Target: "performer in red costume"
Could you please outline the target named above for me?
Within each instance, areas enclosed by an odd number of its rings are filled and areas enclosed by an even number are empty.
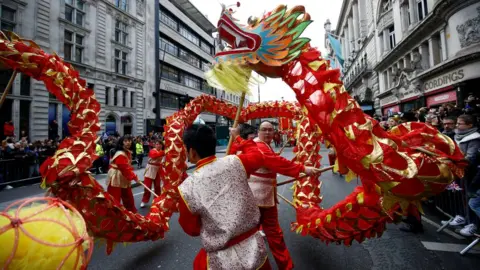
[[[277,173],[293,177],[298,177],[302,172],[308,175],[314,175],[319,173],[318,169],[293,162],[282,157],[275,153],[270,145],[273,139],[274,131],[273,125],[269,122],[263,122],[259,128],[258,137],[254,139],[260,152],[264,155],[263,167],[251,174],[248,182],[261,212],[261,223],[262,229],[266,235],[269,246],[279,269],[293,269],[293,262],[286,246],[278,220],[277,200],[276,191],[276,177]]]
[[[134,199],[131,187],[131,180],[139,181],[137,175],[135,174],[131,165],[132,160],[130,148],[132,143],[132,138],[129,136],[124,136],[118,140],[114,156],[110,161],[110,167],[108,172],[107,187],[107,192],[111,194],[118,203],[122,202],[126,209],[132,212],[137,212],[134,202]]]
[[[239,155],[231,155],[221,158],[215,158],[216,139],[212,129],[204,125],[194,125],[185,131],[184,140],[190,162],[196,164],[197,168],[178,188],[182,198],[179,202],[179,223],[188,235],[201,237],[203,247],[197,255],[194,262],[194,269],[271,269],[268,259],[265,242],[259,232],[260,212],[256,204],[247,182],[248,175],[258,169],[263,162],[263,157],[252,140],[243,141],[238,135],[238,129],[232,130],[231,134],[239,144],[237,149],[243,153]]]
[[[155,147],[149,153],[149,158],[147,166],[145,170],[144,179],[144,183],[148,188],[152,188],[152,181],[154,186],[154,191],[157,195],[161,195],[161,189],[160,185],[161,179],[161,170],[162,160],[164,156],[163,144],[159,139],[155,143]],[[151,192],[145,188],[144,193],[140,207],[142,208],[150,201]]]

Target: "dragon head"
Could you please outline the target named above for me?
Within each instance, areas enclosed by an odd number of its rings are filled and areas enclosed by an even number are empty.
[[[216,54],[213,69],[218,73],[215,77],[230,75],[237,72],[237,78],[249,74],[253,70],[265,77],[278,77],[278,71],[284,65],[297,58],[308,44],[310,40],[309,38],[299,37],[311,22],[310,17],[303,6],[296,6],[288,10],[285,5],[280,5],[274,10],[264,15],[261,19],[250,17],[247,25],[242,25],[233,17],[234,11],[223,6],[222,14],[218,22],[218,33],[219,45],[224,41],[227,45],[224,49]],[[239,72],[241,70],[245,72]]]

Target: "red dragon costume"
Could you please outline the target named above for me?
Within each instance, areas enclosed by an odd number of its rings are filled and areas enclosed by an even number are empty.
[[[260,18],[251,18],[246,26],[237,25],[230,10],[224,9],[219,22],[219,37],[231,45],[231,49],[217,54],[213,70],[228,76],[228,72],[256,72],[266,77],[280,78],[291,87],[299,102],[272,102],[252,104],[243,109],[240,118],[241,122],[256,118],[285,117],[298,119],[298,135],[295,160],[309,166],[320,167],[320,137],[335,147],[338,161],[348,167],[347,180],[358,176],[362,184],[343,200],[328,209],[321,208],[320,182],[318,177],[307,177],[295,182],[293,202],[296,207],[297,217],[291,228],[302,235],[310,235],[323,241],[351,245],[353,240],[361,242],[368,238],[381,236],[387,222],[393,222],[413,208],[420,208],[420,199],[440,193],[457,177],[461,176],[466,163],[458,146],[450,139],[433,128],[422,123],[404,123],[387,132],[382,129],[375,120],[364,114],[359,106],[342,84],[339,71],[331,69],[328,61],[322,58],[319,51],[311,46],[308,39],[300,36],[311,21],[303,6],[296,6],[290,9],[282,5]],[[134,242],[160,239],[169,228],[170,217],[176,211],[179,200],[178,187],[186,177],[186,155],[182,140],[183,132],[200,113],[207,111],[231,118],[235,117],[236,110],[234,106],[205,95],[195,98],[182,110],[168,118],[165,128],[165,175],[162,193],[153,203],[149,213],[145,217],[127,210],[99,185],[88,171],[96,157],[95,144],[100,127],[99,120],[100,106],[92,89],[88,89],[76,70],[56,55],[47,54],[34,43],[11,34],[9,38],[0,34],[0,64],[44,82],[48,90],[71,111],[71,119],[68,125],[71,136],[63,140],[54,156],[42,163],[43,187],[48,187],[51,193],[74,206],[82,215],[91,234],[97,238],[107,239],[107,251],[111,252],[114,242]]]

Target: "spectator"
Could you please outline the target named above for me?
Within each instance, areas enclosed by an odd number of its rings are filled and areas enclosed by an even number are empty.
[[[396,126],[398,125],[398,123],[397,119],[393,118],[395,117],[390,117],[387,122],[389,130],[390,129],[391,129]]]
[[[476,125],[476,118],[470,115],[462,115],[458,117],[457,121],[454,139],[469,162],[469,166],[466,168],[465,175],[461,180],[462,186],[467,189],[467,194],[469,193],[470,185],[475,179],[477,172],[477,157],[480,146],[480,133],[478,133]],[[471,236],[475,233],[477,228],[475,224],[471,223],[470,213],[467,209],[465,218],[458,214],[449,225],[456,226],[467,224],[464,228],[460,230],[460,234],[467,236]]]
[[[455,132],[455,128],[457,120],[456,117],[451,116],[447,116],[445,117],[444,117],[442,122],[443,124],[443,134],[449,137],[453,140],[454,140]]]
[[[458,117],[456,125],[457,127],[454,138],[455,141],[459,146],[461,150],[464,154],[466,159],[471,163],[474,163],[475,161],[478,150],[480,147],[480,133],[477,132],[476,122],[476,118],[470,115],[462,115]]]
[[[51,140],[54,140],[58,138],[58,124],[56,120],[54,120],[50,123],[49,128],[48,138]]]
[[[12,120],[8,121],[7,120],[4,124],[4,138],[13,137],[14,137],[14,126]]]
[[[138,161],[137,168],[139,169],[143,167],[143,159],[144,151],[142,138],[139,135],[136,140],[135,147],[136,154],[137,160]]]

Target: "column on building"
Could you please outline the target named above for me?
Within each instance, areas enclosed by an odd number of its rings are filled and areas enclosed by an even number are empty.
[[[63,138],[63,105],[62,103],[58,103],[57,105],[56,118],[58,126],[58,134],[59,138]],[[47,124],[50,125],[50,123]]]
[[[114,91],[116,91],[116,89],[112,87],[110,87],[106,90],[109,91],[108,96],[109,96],[108,105],[110,106],[114,106],[114,100],[115,94],[114,96]]]
[[[360,45],[358,41],[359,41],[360,35],[360,25],[359,16],[358,3],[354,3],[352,6],[352,20],[353,24],[354,40],[354,46],[356,51],[359,51],[360,49]]]
[[[442,61],[446,61],[448,57],[448,54],[446,40],[445,29],[443,29],[440,31],[440,35],[441,49]]]
[[[131,104],[131,95],[130,93],[132,92],[128,91],[124,91],[124,93],[126,93],[125,103],[127,104],[123,104],[125,108],[126,107],[129,108]]]
[[[411,69],[411,54],[407,54],[409,55],[405,55],[403,59],[403,65],[405,69]]]
[[[422,43],[419,48],[419,52],[421,56],[421,66],[423,70],[426,70],[430,68],[430,62],[429,47],[428,43]]]
[[[117,106],[122,106],[123,104],[123,89],[116,89],[117,93]]]
[[[350,48],[350,37],[349,35],[348,22],[344,29],[345,35],[345,44],[346,54],[344,56],[345,61],[347,61],[349,57],[351,51]]]
[[[368,20],[366,12],[366,4],[367,6],[366,0],[358,0],[358,11],[359,29],[359,33],[362,38],[366,36],[368,31],[368,28],[367,30],[368,25],[367,20]]]
[[[345,29],[344,31],[343,29],[344,33],[341,37],[340,42],[341,40],[342,50],[342,55],[344,59],[345,59],[347,55],[346,44],[346,40]]]
[[[14,98],[11,110],[12,119],[14,127],[14,133],[17,141],[18,140],[20,139],[20,109],[20,100]],[[12,95],[16,96],[20,96],[21,80],[21,76],[19,73],[15,78],[11,87],[11,91]],[[0,123],[1,124],[3,125],[3,123]]]
[[[417,2],[416,0],[408,0],[409,2],[409,10],[410,24],[409,29],[413,28],[413,27],[416,23],[417,22],[417,18],[415,9]]]
[[[387,76],[386,80],[387,78],[386,84],[387,90],[391,88],[392,86],[392,74],[390,66],[387,70]]]
[[[356,44],[355,36],[354,31],[354,27],[353,20],[352,16],[349,16],[348,21],[349,34],[350,40],[350,44],[351,52],[355,50],[356,50],[355,44]]]

